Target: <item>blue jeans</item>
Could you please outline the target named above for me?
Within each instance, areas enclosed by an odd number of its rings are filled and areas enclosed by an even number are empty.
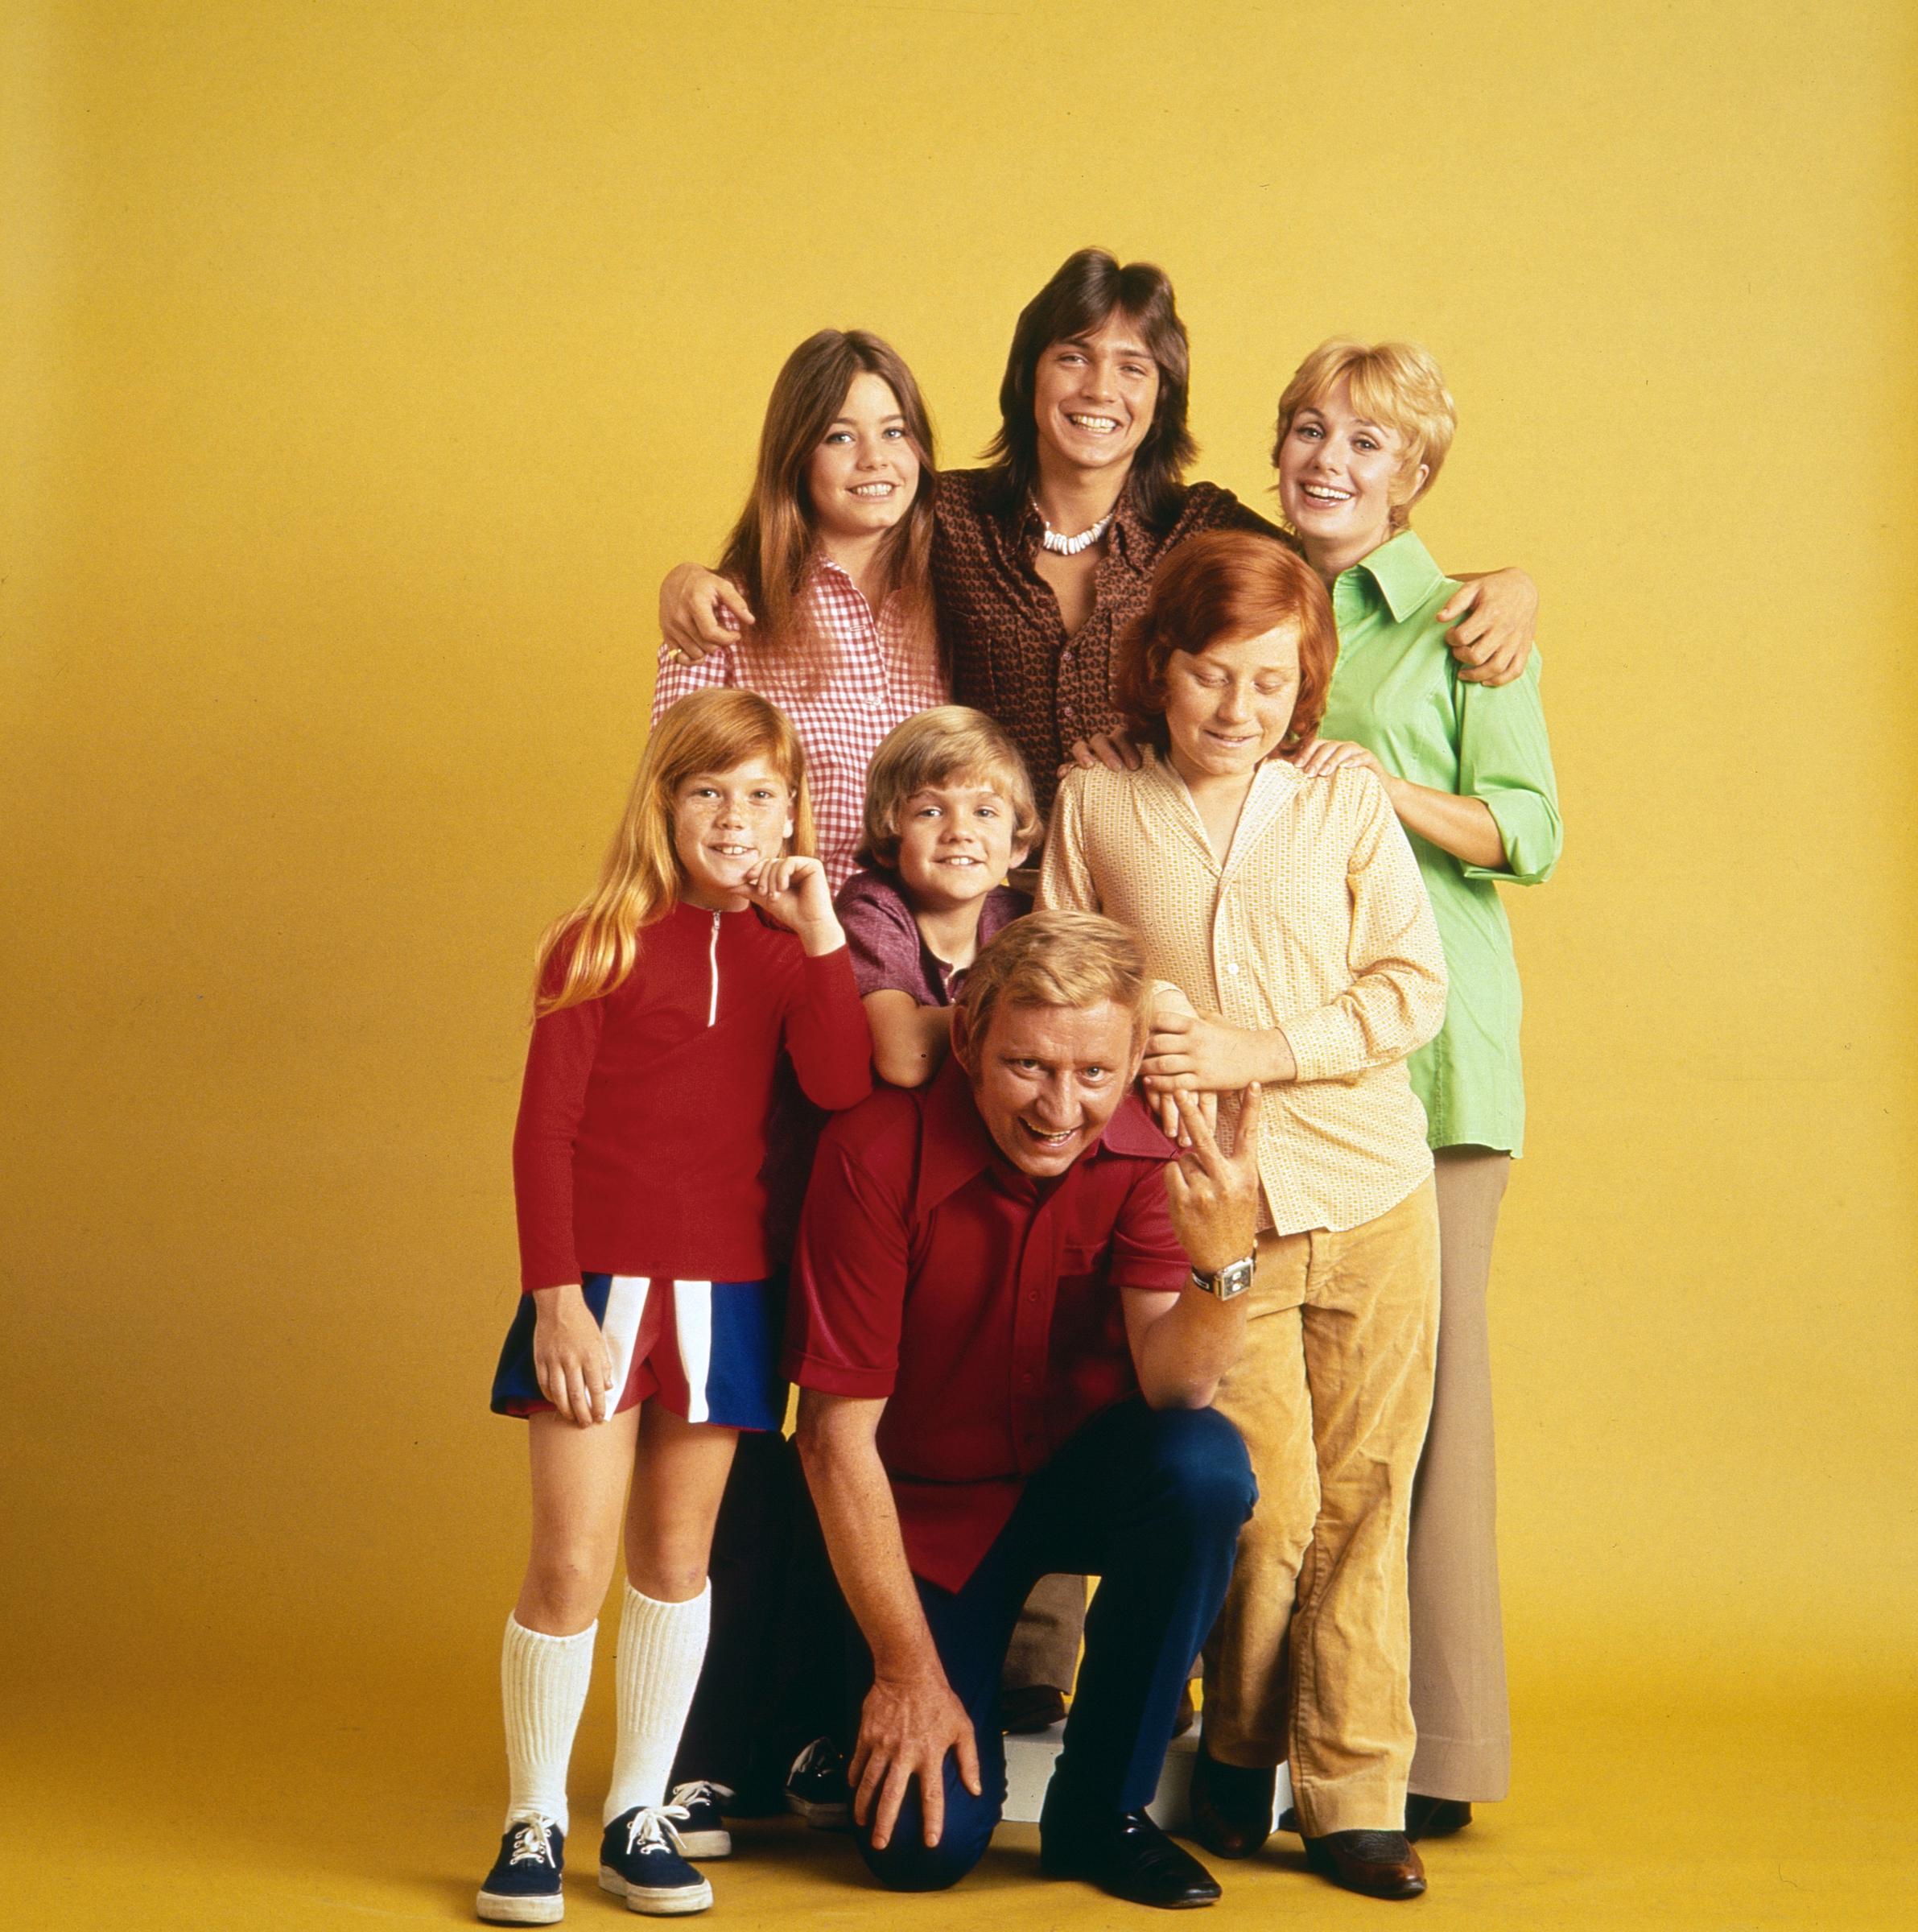
[[[944,1821],[938,1845],[927,1847],[917,1785],[910,1790],[888,1846],[875,1851],[865,1827],[858,1839],[868,1866],[889,1889],[926,1891],[949,1887],[977,1864],[1001,1814],[1006,1789],[1004,1742],[996,1719],[1000,1670],[1021,1608],[1037,1578],[1056,1572],[1093,1573],[1101,1579],[1087,1617],[1084,1657],[1047,1803],[1083,1816],[1143,1808],[1156,1793],[1182,1685],[1223,1601],[1238,1538],[1257,1494],[1244,1446],[1236,1428],[1214,1410],[1152,1410],[1136,1397],[1101,1412],[1030,1479],[1012,1517],[964,1587],[954,1593],[918,1579],[919,1597],[947,1679],[972,1720],[984,1790],[976,1798],[964,1789],[950,1752],[944,1769]]]

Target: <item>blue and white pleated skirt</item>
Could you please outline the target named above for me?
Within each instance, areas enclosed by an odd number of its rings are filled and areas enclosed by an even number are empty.
[[[785,1305],[785,1275],[748,1282],[662,1280],[596,1274],[583,1278],[584,1297],[611,1349],[616,1400],[609,1414],[655,1397],[687,1422],[758,1430],[777,1430],[785,1417],[787,1389],[778,1371]],[[522,1295],[501,1355],[493,1386],[491,1407],[494,1413],[526,1416],[552,1408],[538,1388],[534,1360],[534,1307],[531,1296]]]

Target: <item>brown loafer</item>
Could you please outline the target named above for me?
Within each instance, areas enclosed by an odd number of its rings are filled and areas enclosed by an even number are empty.
[[[1012,1735],[1030,1735],[1043,1732],[1065,1719],[1066,1704],[1063,1692],[1054,1686],[1040,1684],[1001,1688],[999,1701],[999,1721],[1001,1732]]]
[[[1313,1870],[1330,1878],[1343,1887],[1368,1897],[1387,1900],[1411,1899],[1423,1894],[1427,1886],[1421,1859],[1404,1833],[1357,1829],[1303,1839],[1308,1863]]]
[[[1272,1828],[1276,1781],[1275,1769],[1251,1769],[1223,1764],[1209,1755],[1202,1736],[1194,1758],[1190,1795],[1192,1835],[1206,1849],[1223,1858],[1242,1858],[1252,1856],[1264,1844]]]
[[[1464,1828],[1472,1822],[1472,1808],[1469,1802],[1427,1797],[1411,1793],[1406,1801],[1406,1835],[1413,1840],[1448,1836]]]

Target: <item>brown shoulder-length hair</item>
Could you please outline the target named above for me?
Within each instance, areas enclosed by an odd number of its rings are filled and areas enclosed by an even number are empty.
[[[1145,609],[1114,646],[1115,700],[1134,737],[1165,750],[1169,741],[1165,721],[1167,663],[1174,650],[1198,654],[1215,643],[1257,636],[1286,623],[1297,626],[1300,682],[1291,719],[1279,749],[1289,753],[1310,740],[1323,716],[1338,647],[1334,618],[1326,585],[1305,563],[1284,544],[1252,532],[1224,530],[1199,534],[1174,547],[1155,574]]]
[[[1116,312],[1136,325],[1158,369],[1159,385],[1153,423],[1134,456],[1129,481],[1136,505],[1149,524],[1162,528],[1174,522],[1184,494],[1183,475],[1198,448],[1188,426],[1190,343],[1177,311],[1172,282],[1161,268],[1147,262],[1120,263],[1107,251],[1089,247],[1071,254],[1019,315],[999,395],[1002,423],[984,455],[996,473],[996,497],[1004,514],[1023,505],[1037,477],[1037,431],[1034,413],[1035,374],[1039,358],[1051,345],[1096,331]]]
[[[933,431],[918,386],[902,358],[884,341],[867,331],[823,329],[809,337],[790,353],[775,381],[765,417],[752,492],[726,543],[718,568],[740,585],[757,621],[753,633],[757,646],[782,651],[815,642],[806,636],[798,601],[815,539],[815,516],[807,485],[807,466],[859,374],[876,374],[893,390],[922,472],[910,508],[890,534],[884,552],[889,591],[910,599],[913,630],[930,633],[930,568],[935,471]]]

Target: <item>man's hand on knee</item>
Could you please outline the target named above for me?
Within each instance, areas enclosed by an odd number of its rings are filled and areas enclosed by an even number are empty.
[[[864,1702],[858,1738],[848,1769],[855,1788],[854,1816],[860,1826],[871,1825],[870,1843],[882,1850],[889,1842],[911,1782],[918,1778],[926,1846],[937,1847],[943,1832],[943,1766],[947,1751],[953,1752],[962,1781],[973,1796],[980,1795],[982,1787],[974,1729],[965,1708],[942,1677],[907,1680],[877,1678]]]

